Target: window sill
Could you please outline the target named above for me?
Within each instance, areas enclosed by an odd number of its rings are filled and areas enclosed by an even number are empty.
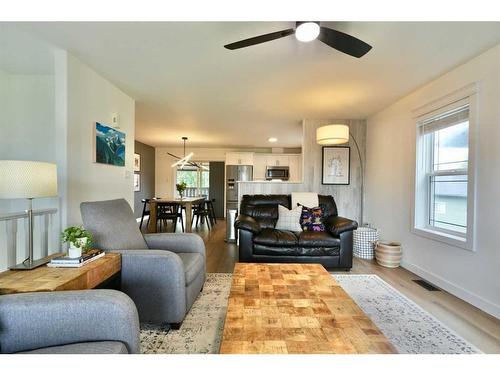
[[[437,241],[441,242],[473,252],[475,251],[473,247],[472,243],[469,239],[442,232],[437,231],[428,229],[418,228],[414,227],[411,232],[424,238],[425,237]]]

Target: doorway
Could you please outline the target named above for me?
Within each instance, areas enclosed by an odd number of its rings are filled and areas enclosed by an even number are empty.
[[[224,201],[225,179],[225,162],[209,162],[209,168],[210,171],[209,176],[209,186],[208,191],[209,199],[212,201],[216,218],[224,218]]]

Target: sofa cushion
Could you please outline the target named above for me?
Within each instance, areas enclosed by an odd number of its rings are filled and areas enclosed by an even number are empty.
[[[328,232],[315,232],[305,231],[298,234],[298,245],[301,247],[340,247],[340,239],[333,236]]]
[[[338,247],[325,247],[319,246],[317,247],[298,247],[297,250],[297,256],[306,257],[310,256],[308,257],[331,256],[339,256],[340,254],[340,248]]]
[[[91,202],[83,202],[80,206],[81,214],[84,226],[93,236],[93,246],[105,250],[124,250],[131,249],[135,250],[148,249],[147,245],[140,230],[130,206],[125,199]]]
[[[202,255],[198,253],[176,253],[181,259],[184,265],[185,279],[186,285],[189,285],[199,274],[199,273],[203,271],[205,266],[204,259]]]
[[[240,214],[251,216],[259,223],[262,228],[274,228],[275,225],[278,219],[278,205],[281,205],[290,209],[290,196],[286,195],[244,195],[240,205]]]
[[[116,341],[99,341],[95,342],[88,342],[71,344],[42,348],[18,353],[20,354],[128,354],[127,348],[122,342]]]
[[[289,210],[289,209],[279,204],[278,208],[279,218],[274,229],[291,231],[298,232],[302,231],[300,224],[300,220],[302,212],[302,207],[300,206],[294,208]]]
[[[298,245],[298,239],[296,234],[292,232],[288,231],[280,230],[272,228],[264,228],[259,234],[255,235],[253,243],[266,246],[279,247],[285,246],[286,247],[293,247]]]
[[[279,247],[254,244],[253,250],[253,254],[257,255],[274,256],[297,256],[297,247],[295,246],[287,247],[289,246],[283,246]]]
[[[324,213],[324,217],[332,216],[337,216],[338,214],[337,207],[334,199],[333,196],[329,195],[318,195],[319,205],[319,206],[323,208]]]
[[[340,254],[340,239],[332,236],[329,232],[306,232],[308,231],[299,233],[298,242],[298,255],[307,256],[335,256]]]
[[[325,227],[323,223],[323,210],[320,206],[316,207],[310,208],[303,206],[300,221],[303,231],[325,232]]]

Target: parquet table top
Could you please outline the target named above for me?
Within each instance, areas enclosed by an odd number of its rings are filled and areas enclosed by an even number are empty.
[[[121,271],[121,255],[114,253],[107,253],[101,258],[91,262],[79,268],[52,268],[45,266],[41,266],[32,270],[10,270],[0,273],[0,295],[5,294],[70,290],[77,290],[90,289],[94,288],[117,273]]]
[[[340,287],[326,270],[320,264],[275,264],[237,263],[235,267],[220,350],[221,354],[319,354],[336,353],[340,354],[371,353],[396,353],[395,348],[345,291]]]

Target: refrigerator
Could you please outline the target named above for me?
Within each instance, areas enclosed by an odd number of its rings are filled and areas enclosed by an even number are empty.
[[[237,217],[238,203],[238,181],[253,181],[253,166],[245,165],[226,165],[226,218],[227,222],[226,239],[227,242],[236,242],[236,232],[234,228],[234,221]]]

